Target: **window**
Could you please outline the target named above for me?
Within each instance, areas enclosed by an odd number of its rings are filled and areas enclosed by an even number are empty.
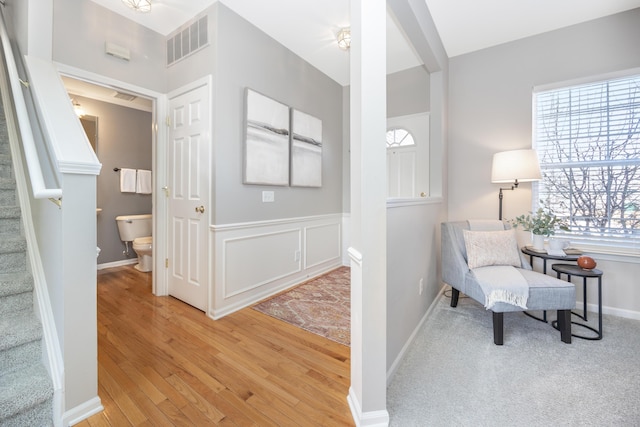
[[[534,95],[534,147],[538,152],[543,179],[534,186],[534,199],[549,207],[568,222],[570,230],[567,235],[577,238],[618,245],[639,245],[640,239],[640,75],[539,92]]]
[[[415,145],[414,139],[410,132],[405,129],[399,128],[394,129],[387,130],[386,138],[387,148],[390,148],[402,146],[410,146]]]

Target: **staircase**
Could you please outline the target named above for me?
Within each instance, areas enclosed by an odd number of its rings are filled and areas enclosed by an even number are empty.
[[[42,362],[42,327],[34,311],[33,280],[27,269],[27,244],[22,232],[20,207],[18,206],[16,186],[13,170],[4,111],[0,102],[0,426],[27,426],[31,427],[44,426],[52,426],[53,388],[49,375]]]

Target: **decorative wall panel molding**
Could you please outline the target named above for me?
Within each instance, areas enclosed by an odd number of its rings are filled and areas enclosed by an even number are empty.
[[[210,295],[210,317],[217,319],[326,272],[343,265],[342,258],[343,214],[338,214],[236,224],[220,225],[211,227],[214,262]]]

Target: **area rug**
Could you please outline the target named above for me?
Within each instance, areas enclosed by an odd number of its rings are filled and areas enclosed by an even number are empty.
[[[252,307],[253,309],[288,323],[347,346],[350,346],[350,267],[341,267],[295,287],[288,291],[273,297]]]

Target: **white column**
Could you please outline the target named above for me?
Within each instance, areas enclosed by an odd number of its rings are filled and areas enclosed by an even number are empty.
[[[386,152],[385,144],[386,124],[386,2],[382,0],[351,0],[351,107],[350,132],[351,152],[351,242],[349,250],[351,261],[351,386],[349,394],[349,403],[357,426],[387,426],[389,419],[386,404]]]

